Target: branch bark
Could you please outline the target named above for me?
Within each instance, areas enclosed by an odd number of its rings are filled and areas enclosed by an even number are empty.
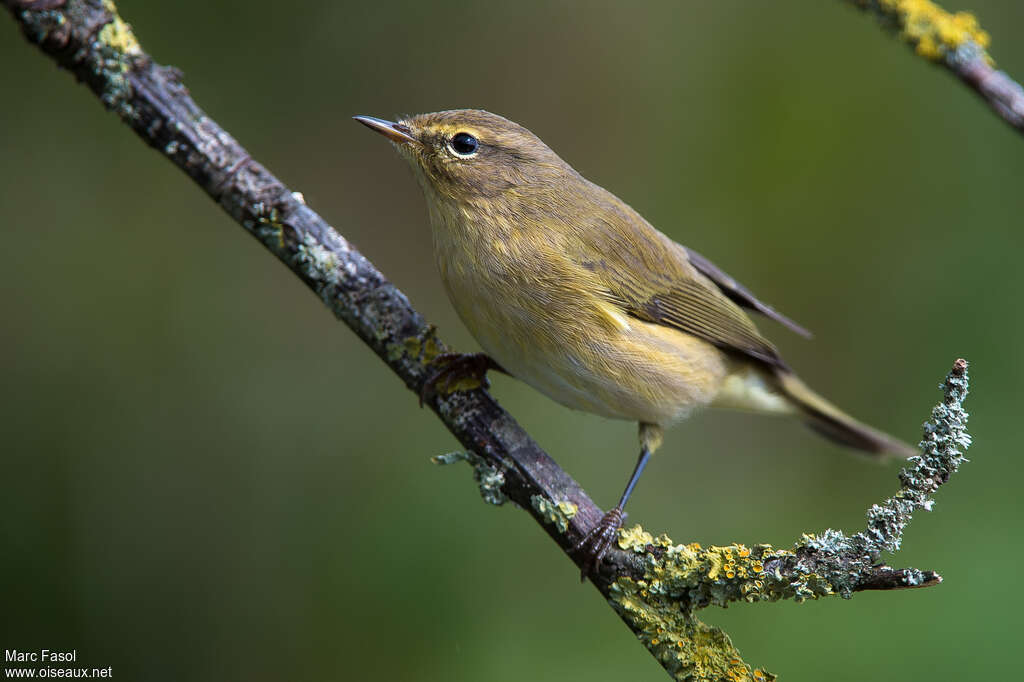
[[[237,222],[295,274],[390,367],[416,395],[420,394],[429,361],[446,348],[405,296],[335,230],[203,112],[190,97],[178,69],[156,64],[143,50],[111,0],[2,0],[29,39],[85,84],[141,138],[189,176]],[[663,536],[656,540],[638,526],[623,532],[592,582],[671,675],[680,678],[768,680],[774,676],[744,664],[726,634],[697,620],[696,609],[736,601],[815,598],[833,593],[847,597],[856,591],[932,585],[942,580],[934,572],[892,568],[877,563],[881,551],[895,551],[911,511],[931,506],[928,497],[959,465],[959,451],[967,442],[960,403],[966,393],[966,364],[960,360],[947,382],[947,413],[927,432],[922,456],[900,475],[904,485],[896,497],[871,509],[869,529],[850,538],[837,531],[801,537],[792,550],[774,549],[768,545],[713,547],[674,544]],[[483,389],[429,398],[428,405],[470,453],[439,458],[442,462],[468,458],[486,500],[497,504],[508,499],[531,514],[572,561],[577,562],[570,550],[603,515],[587,495]]]

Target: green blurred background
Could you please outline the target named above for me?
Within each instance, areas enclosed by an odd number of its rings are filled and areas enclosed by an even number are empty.
[[[505,4],[121,0],[119,7],[155,60],[179,66],[198,103],[373,260],[457,348],[476,348],[445,299],[433,266],[425,208],[412,176],[386,143],[348,118],[481,106],[530,127],[583,174],[621,196],[669,235],[701,251],[817,335],[810,343],[767,321],[761,324],[807,381],[865,420],[915,442],[954,357],[972,360],[972,461],[939,496],[935,512],[917,517],[894,564],[939,570],[946,582],[934,589],[705,611],[706,619],[727,629],[747,660],[792,680],[981,679],[1015,675],[1022,595],[1013,582],[1023,557],[1017,435],[1022,377],[1019,248],[1024,142],[951,77],[917,58],[871,19],[841,2],[522,2]],[[78,649],[80,665],[111,666],[117,679],[658,680],[661,669],[525,513],[482,505],[466,467],[438,468],[428,458],[459,446],[388,370],[291,275],[184,177],[29,44],[6,15],[1,21],[0,205],[3,209],[0,322],[0,578],[3,588],[0,647]],[[863,528],[864,509],[896,490],[896,467],[872,466],[789,422],[717,412],[701,415],[673,430],[630,506],[632,518],[679,541],[791,543],[802,531]],[[635,426],[568,411],[509,378],[495,377],[493,393],[603,506],[613,503],[634,461]],[[1024,77],[1024,6],[1004,0],[974,0],[1001,67]]]

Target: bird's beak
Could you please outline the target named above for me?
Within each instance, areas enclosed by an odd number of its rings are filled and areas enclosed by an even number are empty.
[[[378,118],[367,116],[359,115],[352,118],[363,124],[394,142],[407,144],[418,142],[417,138],[412,135],[411,129],[404,125]]]

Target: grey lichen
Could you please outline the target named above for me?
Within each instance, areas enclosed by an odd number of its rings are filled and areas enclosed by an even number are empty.
[[[64,12],[59,10],[23,10],[20,16],[29,39],[37,43],[43,43],[53,32],[62,28],[68,23]]]
[[[508,500],[502,489],[505,482],[504,474],[500,470],[482,463],[474,467],[474,479],[477,481],[480,491],[482,497],[486,503],[494,505],[502,505]]]
[[[338,285],[340,281],[337,258],[334,253],[319,243],[312,234],[304,234],[302,243],[298,245],[295,258],[306,276],[320,285],[318,292],[323,297],[325,288]]]
[[[482,497],[486,503],[494,505],[503,505],[508,499],[502,489],[505,483],[504,473],[498,469],[487,464],[484,459],[474,453],[457,451],[431,457],[432,462],[439,465],[447,465],[462,461],[468,462],[474,468],[474,479],[477,483]]]
[[[346,278],[355,277],[355,266],[344,259],[344,255],[340,255],[337,246],[331,247],[322,243],[310,232],[298,232],[301,240],[291,258],[295,269],[307,282],[327,307],[340,316],[345,312],[343,304],[339,299],[339,291],[343,289]],[[265,243],[276,238],[283,244],[284,236],[284,222],[276,209],[270,207],[265,216],[260,215],[257,232]],[[375,328],[378,340],[383,342],[391,337],[391,329],[381,321]],[[368,307],[363,313],[368,315],[372,312]]]
[[[776,549],[766,544],[701,547],[698,543],[675,544],[666,536],[654,537],[639,526],[619,531],[619,548],[638,554],[643,568],[643,578],[620,576],[609,588],[610,603],[628,621],[641,640],[677,679],[756,680],[772,679],[767,673],[749,668],[740,661],[727,637],[697,620],[693,612],[709,605],[725,606],[731,602],[775,601],[785,599],[800,601],[833,595],[849,598],[854,591],[880,586],[886,588],[922,586],[940,581],[936,574],[913,569],[894,571],[877,563],[882,552],[896,552],[913,511],[933,508],[932,494],[966,461],[962,453],[972,442],[966,430],[968,414],[962,409],[968,390],[967,362],[958,359],[943,385],[944,400],[932,410],[932,419],[924,425],[921,454],[908,459],[908,465],[900,473],[901,488],[893,497],[867,511],[868,529],[852,536],[830,529],[818,534],[804,534],[791,549]]]
[[[836,568],[827,574],[841,596],[849,597],[857,584],[858,573],[869,570],[883,552],[896,552],[900,548],[904,532],[915,510],[930,511],[934,505],[933,495],[966,460],[963,453],[972,443],[966,429],[968,414],[962,407],[968,393],[967,361],[959,359],[941,386],[944,393],[943,401],[933,408],[931,419],[923,425],[923,437],[919,444],[922,453],[907,459],[908,465],[900,471],[901,489],[882,504],[873,505],[867,514],[868,528],[848,538],[840,531],[830,529],[817,536],[805,536],[797,546],[809,548],[822,560],[843,558],[844,562],[830,562]],[[909,587],[926,580],[924,572],[910,570],[906,578]]]
[[[575,503],[568,501],[564,501],[556,503],[549,500],[540,495],[531,495],[531,505],[542,517],[547,524],[554,524],[560,533],[565,533],[568,529],[570,520],[576,515],[578,508]]]

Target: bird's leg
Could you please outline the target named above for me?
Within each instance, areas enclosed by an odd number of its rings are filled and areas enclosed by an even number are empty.
[[[594,571],[615,538],[619,529],[622,525],[624,508],[650,457],[651,453],[646,444],[641,450],[638,460],[627,485],[617,505],[605,514],[602,518],[574,548],[574,552],[581,552],[583,560],[581,567],[581,582]]]
[[[662,430],[657,425],[641,423],[640,430],[641,451],[634,469],[617,505],[605,514],[601,519],[574,548],[574,552],[581,554],[581,582],[595,570],[610,546],[622,524],[624,509],[652,454],[662,442]]]
[[[493,370],[508,374],[504,369],[485,353],[462,354],[458,353],[444,353],[435,357],[430,364],[431,373],[423,383],[420,393],[420,406],[439,392],[446,396],[458,389],[468,390],[477,386],[486,388],[490,385],[486,377],[487,371]],[[467,379],[475,382],[476,386],[459,385]]]

